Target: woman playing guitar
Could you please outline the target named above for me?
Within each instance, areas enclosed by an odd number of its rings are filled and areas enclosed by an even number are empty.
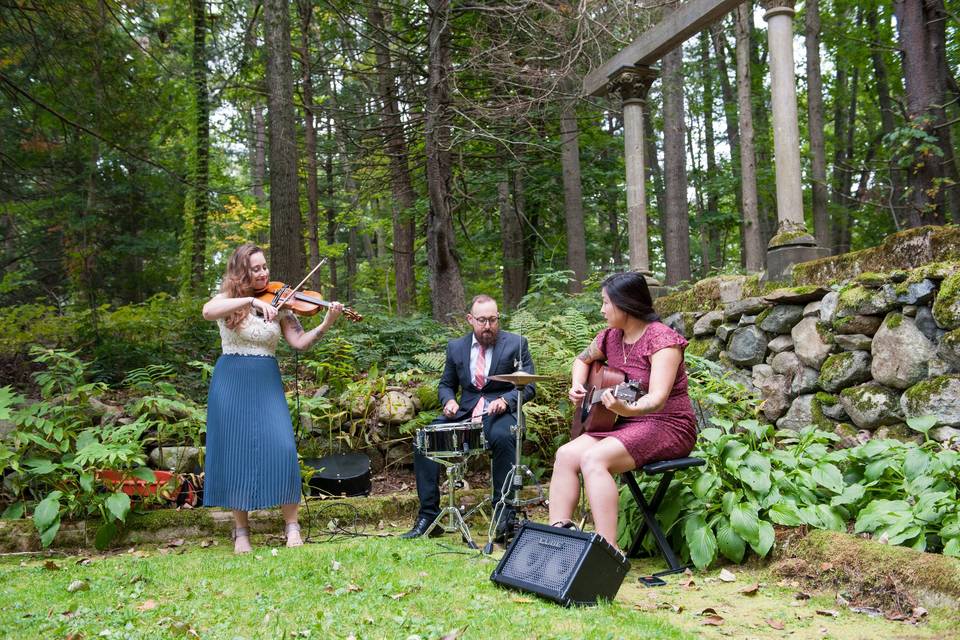
[[[683,364],[683,351],[688,343],[683,337],[658,320],[644,276],[634,272],[610,275],[603,283],[601,311],[608,325],[574,361],[569,398],[577,405],[589,401],[584,385],[593,363],[601,361],[621,371],[647,392],[630,403],[606,389],[600,396],[603,407],[620,417],[607,431],[588,430],[558,449],[550,486],[550,522],[557,526],[568,526],[579,497],[579,474],[583,475],[585,490],[597,532],[616,547],[619,494],[613,474],[635,469],[652,462],[686,456],[693,449],[697,433],[695,416],[687,392],[687,378]]]

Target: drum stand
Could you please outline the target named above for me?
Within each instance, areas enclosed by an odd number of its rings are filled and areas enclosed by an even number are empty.
[[[486,498],[470,509],[465,511],[455,505],[455,487],[463,481],[465,467],[469,459],[469,455],[467,458],[456,462],[443,458],[432,458],[432,460],[444,466],[446,470],[448,485],[448,505],[442,509],[423,535],[428,537],[434,528],[439,526],[445,533],[459,532],[467,546],[475,550],[479,548],[472,538],[469,528],[466,524],[465,520],[470,517],[491,499]],[[447,525],[442,523],[447,517]]]
[[[526,506],[543,504],[545,500],[543,489],[536,477],[528,466],[521,463],[521,452],[525,428],[522,410],[523,400],[523,391],[521,387],[526,385],[514,384],[514,388],[518,391],[517,400],[517,420],[515,425],[511,427],[516,439],[515,461],[505,478],[501,490],[500,500],[495,504],[488,533],[488,541],[483,550],[484,555],[492,554],[494,541],[498,527],[502,520],[507,525],[505,521],[508,506],[513,507],[520,517],[527,520]],[[527,499],[521,499],[520,495],[524,481],[525,476],[536,486],[537,496]],[[513,538],[515,531],[505,532],[507,539]]]

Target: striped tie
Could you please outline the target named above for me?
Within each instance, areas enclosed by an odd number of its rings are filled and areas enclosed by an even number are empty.
[[[474,384],[478,389],[482,389],[485,384],[485,347],[482,345],[477,345],[479,346],[474,375]]]
[[[485,384],[485,347],[478,344],[478,352],[474,374],[474,384],[478,389],[482,389]],[[485,399],[481,396],[473,410],[472,415],[472,420],[478,420],[482,415],[485,405]]]

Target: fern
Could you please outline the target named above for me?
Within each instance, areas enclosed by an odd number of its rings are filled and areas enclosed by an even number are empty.
[[[435,352],[419,353],[414,355],[413,358],[415,362],[427,371],[440,372],[443,370],[446,358],[445,352],[439,351],[433,351]]]

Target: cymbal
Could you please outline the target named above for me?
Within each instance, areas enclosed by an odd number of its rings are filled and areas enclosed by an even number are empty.
[[[513,373],[489,376],[488,379],[510,383],[516,386],[521,386],[533,382],[549,380],[551,376],[533,374],[522,371],[518,371]]]

